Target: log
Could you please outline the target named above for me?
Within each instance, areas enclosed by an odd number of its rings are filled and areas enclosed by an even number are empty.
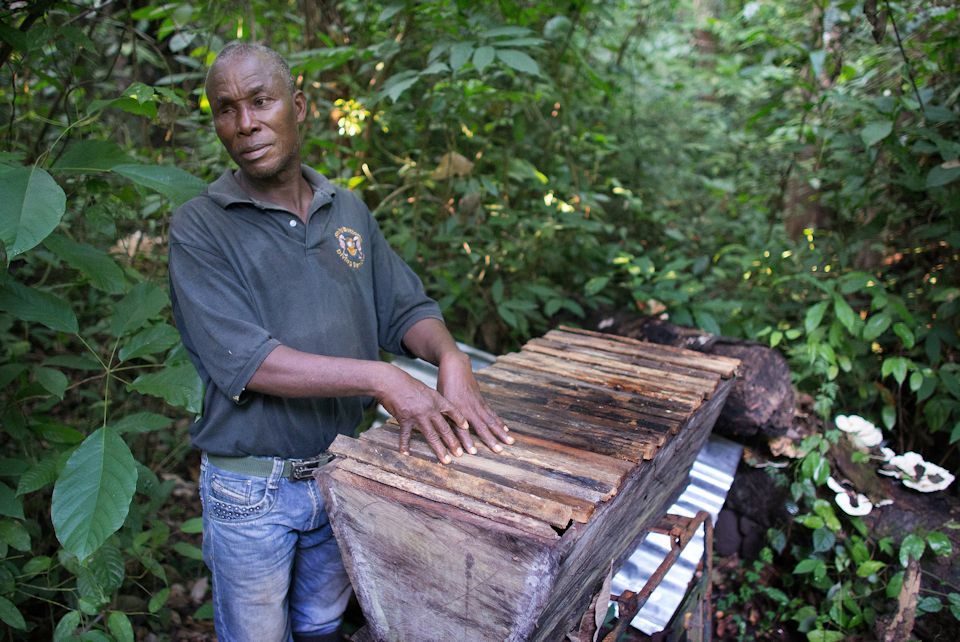
[[[718,433],[735,438],[759,436],[773,437],[785,434],[792,425],[795,395],[786,358],[777,351],[757,342],[712,335],[697,329],[679,326],[657,318],[631,315],[614,317],[601,322],[606,331],[640,340],[692,350],[715,356],[731,357],[740,361],[741,367],[736,383],[718,420],[715,429]]]

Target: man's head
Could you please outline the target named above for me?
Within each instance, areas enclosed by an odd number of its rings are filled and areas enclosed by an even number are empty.
[[[286,63],[276,52],[262,45],[236,42],[228,45],[220,52],[207,74],[206,93],[211,106],[217,135],[246,178],[256,182],[270,182],[288,175],[299,175],[300,147],[298,126],[306,116],[306,100],[303,93],[297,89]]]

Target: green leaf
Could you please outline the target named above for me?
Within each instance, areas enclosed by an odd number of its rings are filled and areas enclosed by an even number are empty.
[[[925,548],[925,543],[923,539],[914,534],[909,534],[904,539],[901,545],[899,553],[899,559],[902,566],[906,567],[910,558],[919,560],[921,557]]]
[[[202,517],[195,517],[184,521],[180,527],[181,532],[191,534],[202,533]]]
[[[28,576],[33,576],[45,572],[51,568],[53,560],[48,556],[37,556],[29,560],[22,568],[23,573]]]
[[[807,632],[807,638],[808,642],[839,642],[843,640],[847,637],[845,633],[820,629]]]
[[[81,140],[70,145],[63,154],[53,165],[51,169],[58,172],[103,172],[111,170],[118,165],[129,164],[133,163],[133,159],[124,152],[116,143],[106,140]]]
[[[828,529],[824,527],[816,529],[813,533],[813,543],[814,551],[822,553],[832,549],[836,541],[835,535]]]
[[[928,173],[926,179],[926,188],[931,188],[944,186],[960,178],[960,166],[954,160],[953,164],[948,167],[948,162],[934,167]]]
[[[916,609],[918,614],[927,613],[935,613],[942,610],[942,602],[937,596],[926,596],[918,600]]]
[[[198,561],[202,561],[203,558],[201,549],[193,545],[183,541],[180,541],[173,545],[174,550],[184,557]]]
[[[65,213],[66,197],[62,189],[46,171],[33,167],[12,167],[0,165],[0,240],[6,248],[8,261],[37,245],[56,228]]]
[[[110,424],[111,428],[119,434],[128,433],[144,433],[168,428],[173,422],[173,420],[164,416],[150,412],[141,412],[128,415],[117,421]]]
[[[484,46],[477,48],[473,54],[473,64],[478,72],[482,72],[494,59],[495,51],[493,47],[487,46]]]
[[[0,515],[11,517],[19,519],[24,519],[24,515],[22,502],[12,489],[4,483],[0,482]]]
[[[517,50],[509,49],[496,49],[496,56],[508,66],[517,71],[528,74],[538,76],[540,75],[539,67],[535,60],[525,53]]]
[[[19,610],[11,601],[4,597],[0,596],[0,619],[9,626],[14,629],[22,630],[26,630],[26,623],[22,615]]]
[[[112,611],[107,619],[107,625],[110,632],[116,642],[133,642],[135,638],[132,626],[128,617],[125,613],[117,611]]]
[[[181,338],[175,328],[165,323],[160,323],[144,330],[132,337],[118,353],[119,360],[122,362],[139,357],[155,354],[166,350],[177,344]]]
[[[155,165],[126,164],[113,167],[112,171],[132,181],[137,184],[160,193],[170,199],[175,207],[182,204],[201,193],[206,186],[205,182],[189,173],[175,167]]]
[[[804,323],[805,331],[809,334],[819,326],[829,303],[828,301],[822,301],[808,308]]]
[[[125,567],[125,558],[118,547],[110,544],[105,544],[85,562],[84,567],[90,571],[92,578],[108,597],[119,589],[123,583],[126,574]]]
[[[88,437],[71,455],[55,485],[52,500],[51,515],[57,537],[65,549],[74,554],[82,561],[98,549],[109,536],[123,525],[136,487],[137,476],[136,463],[125,442],[116,432],[108,428],[100,428]]]
[[[18,484],[17,495],[21,496],[41,489],[51,484],[55,481],[67,460],[72,453],[69,451],[64,453],[57,453],[49,456],[39,461],[21,475]]]
[[[115,304],[113,317],[111,319],[111,333],[115,336],[123,336],[139,329],[150,319],[158,315],[166,306],[168,302],[167,294],[160,288],[148,282],[135,285],[126,296]]]
[[[847,302],[840,295],[835,295],[833,299],[834,305],[834,310],[837,317],[850,334],[857,335],[857,324],[859,318]]]
[[[893,375],[898,384],[902,384],[905,380],[909,364],[909,360],[903,357],[889,357],[883,360],[881,369],[882,377]]]
[[[21,284],[11,279],[7,279],[0,286],[0,309],[9,313],[20,320],[39,323],[53,330],[71,333],[78,333],[78,324],[76,316],[67,301],[48,293]]]
[[[450,47],[450,66],[453,71],[457,71],[466,64],[474,50],[474,45],[470,42],[459,42]]]
[[[17,520],[9,519],[4,519],[0,521],[0,541],[19,551],[24,552],[30,551],[31,547],[31,540],[30,535],[23,523]]]
[[[62,400],[69,385],[69,380],[63,373],[56,369],[44,367],[34,367],[33,374],[38,384],[52,395]]]
[[[168,588],[162,588],[153,595],[151,597],[148,603],[148,611],[151,613],[155,613],[164,606],[169,597],[170,589]]]
[[[892,131],[893,123],[890,121],[873,121],[864,126],[860,133],[861,138],[866,147],[871,147],[889,136]]]
[[[165,399],[170,404],[182,407],[192,413],[199,414],[201,410],[203,393],[202,383],[193,366],[189,363],[183,363],[176,366],[169,366],[158,372],[141,375],[127,387],[131,390]]]
[[[858,565],[857,570],[857,574],[859,577],[866,578],[876,574],[886,566],[884,562],[877,560],[867,560]]]
[[[416,72],[407,71],[390,77],[384,84],[377,98],[389,97],[395,103],[404,92],[415,84],[420,78]]]
[[[881,313],[870,316],[865,325],[863,331],[863,339],[867,341],[872,341],[884,333],[891,324],[891,318],[886,312]]]
[[[905,348],[912,349],[915,344],[915,337],[913,332],[903,322],[896,322],[893,327],[894,333],[900,338],[903,343]]]
[[[800,561],[796,566],[793,571],[794,574],[806,574],[814,571],[821,561],[813,558],[808,558]]]
[[[53,636],[54,642],[64,642],[73,637],[80,623],[81,618],[81,614],[78,610],[73,610],[64,615],[60,620],[55,628]]]
[[[948,556],[952,555],[952,544],[950,539],[944,534],[938,531],[933,531],[927,535],[927,542],[932,552],[938,556]]]
[[[127,288],[127,281],[121,268],[107,254],[88,245],[79,243],[58,234],[54,234],[47,237],[44,241],[44,246],[69,265],[83,274],[90,282],[92,286],[102,291],[112,294],[122,294]]]
[[[207,601],[194,612],[193,617],[196,620],[211,620],[214,616],[213,606],[211,601]]]

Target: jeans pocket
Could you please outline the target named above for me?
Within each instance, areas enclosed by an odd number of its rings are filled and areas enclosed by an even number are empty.
[[[222,522],[229,522],[233,523],[249,521],[262,516],[268,512],[273,504],[275,492],[269,488],[267,479],[233,474],[226,474],[208,469],[208,482],[205,486],[204,508],[212,519]]]

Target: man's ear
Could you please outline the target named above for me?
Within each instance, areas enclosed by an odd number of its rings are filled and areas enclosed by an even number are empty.
[[[301,123],[305,121],[307,104],[306,96],[302,90],[297,90],[293,97],[297,123]]]

